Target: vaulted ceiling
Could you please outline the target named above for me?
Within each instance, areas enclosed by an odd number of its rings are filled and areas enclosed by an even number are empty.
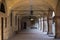
[[[44,9],[42,10],[46,9],[51,8],[55,9],[57,4],[58,0],[32,0],[32,2],[33,9]],[[5,0],[8,8],[9,9],[17,8],[17,9],[21,8],[19,9],[30,9],[30,5],[31,3],[30,2],[31,0]]]
[[[1,1],[2,0],[0,0],[0,1]]]
[[[58,0],[5,0],[6,6],[8,11],[9,10],[30,10],[31,6],[30,6],[32,3],[32,10],[48,10],[50,8],[55,10],[58,2]],[[1,1],[2,0],[0,0],[0,1]],[[31,1],[31,2],[30,3],[30,1]]]

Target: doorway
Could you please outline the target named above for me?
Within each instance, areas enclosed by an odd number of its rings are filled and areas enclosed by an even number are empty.
[[[23,29],[26,29],[27,25],[26,21],[25,23],[24,21],[23,26],[24,24]]]

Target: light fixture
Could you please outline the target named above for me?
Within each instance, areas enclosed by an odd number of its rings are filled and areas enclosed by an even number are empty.
[[[31,9],[29,18],[32,22],[34,19],[33,16],[34,18],[33,13],[33,9],[32,11]]]
[[[33,21],[35,19],[32,18],[29,20]]]
[[[32,4],[32,0],[30,0],[30,14],[29,18],[32,22],[34,20],[33,15]]]

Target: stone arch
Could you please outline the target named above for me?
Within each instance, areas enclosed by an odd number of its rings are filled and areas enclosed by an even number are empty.
[[[42,1],[46,3],[42,6],[45,6],[51,9],[52,10],[54,10],[53,6],[52,6],[47,2],[49,1]],[[21,5],[23,4],[19,2],[16,3],[10,8],[14,9],[19,7],[19,3]],[[25,2],[25,1],[24,0],[24,2]]]
[[[30,26],[28,25],[32,26],[35,22],[33,24],[32,22],[34,22],[30,20],[30,16],[25,16],[21,18],[21,29],[25,28],[23,27],[26,26],[26,28]],[[31,17],[36,21],[38,19],[34,16]],[[26,25],[23,24],[26,23]],[[32,25],[30,24],[32,23]]]
[[[5,13],[5,7],[3,3],[1,3],[1,7],[0,11],[4,13]]]

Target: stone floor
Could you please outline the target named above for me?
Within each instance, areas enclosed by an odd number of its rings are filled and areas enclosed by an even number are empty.
[[[20,32],[16,35],[10,39],[8,40],[60,40],[60,39],[54,39],[53,37],[49,37],[46,33],[47,32],[40,32],[39,30],[35,29],[32,29],[28,30],[24,30]]]

